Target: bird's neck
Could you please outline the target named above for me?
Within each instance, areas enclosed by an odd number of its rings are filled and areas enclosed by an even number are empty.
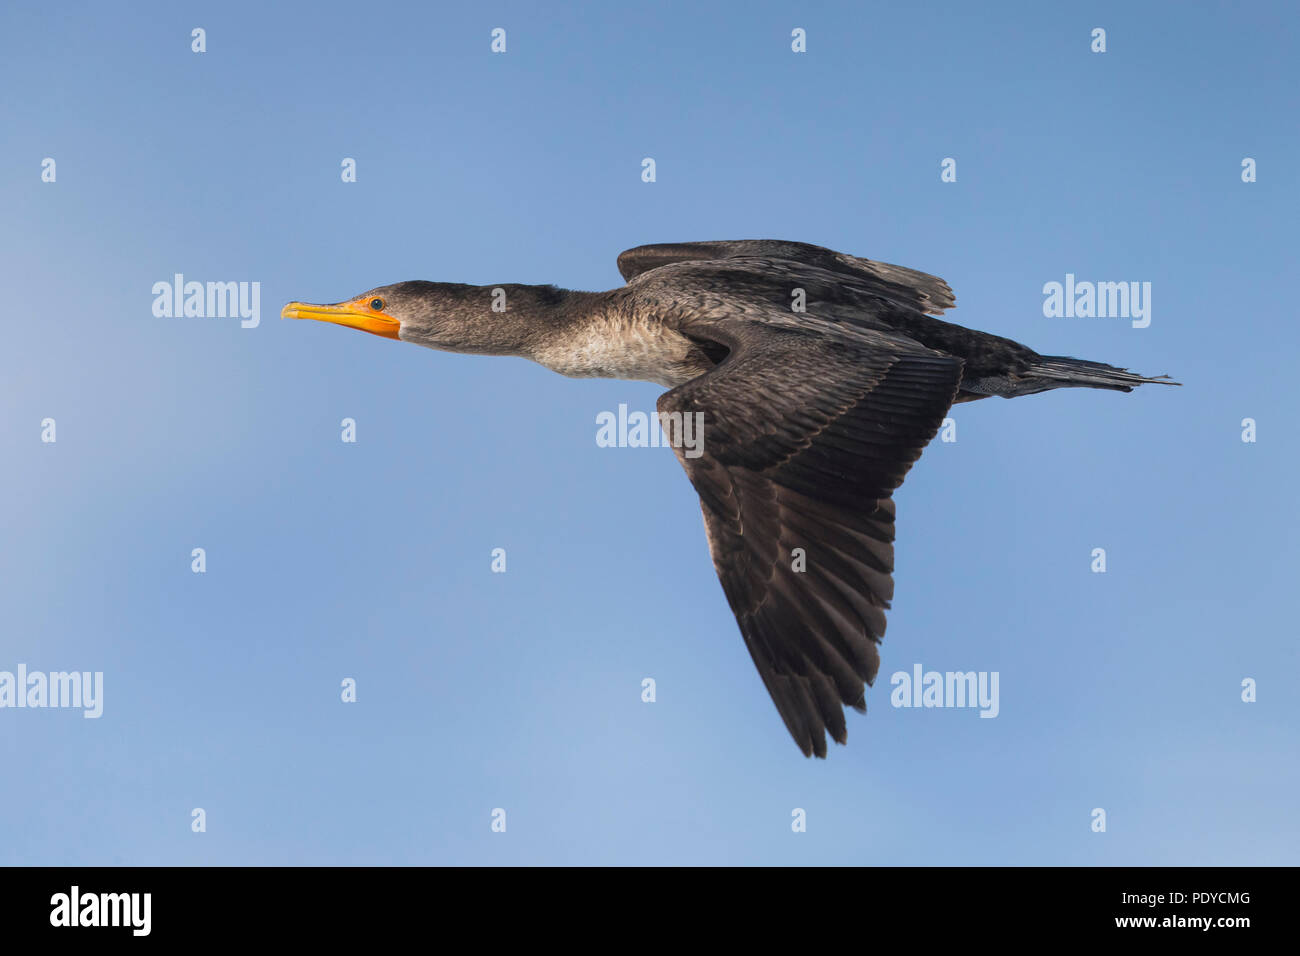
[[[588,318],[599,294],[567,290],[547,285],[531,285],[507,283],[476,287],[472,297],[479,309],[485,300],[489,305],[490,315],[472,324],[484,330],[483,339],[467,341],[464,350],[478,354],[508,355],[534,359],[539,352],[550,348]]]

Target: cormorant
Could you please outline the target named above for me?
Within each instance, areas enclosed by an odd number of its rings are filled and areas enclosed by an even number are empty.
[[[473,285],[411,281],[380,287],[333,305],[288,304],[281,317],[323,320],[444,351],[526,357],[566,376],[647,380],[670,388],[656,403],[667,430],[677,414],[703,413],[702,452],[691,458],[677,442],[674,450],[699,495],[713,563],[754,663],[786,726],[805,755],[826,756],[825,731],[841,744],[847,740],[843,704],[865,712],[865,686],[874,682],[892,591],[895,509],[891,496],[955,402],[1024,395],[1067,386],[1126,391],[1145,383],[1177,384],[1099,363],[1038,353],[1009,339],[964,328],[933,317],[956,304],[948,283],[931,275],[798,242],[743,240],[643,245],[621,253],[617,265],[627,285],[605,292],[568,291],[548,285]],[[803,549],[807,566],[796,571],[793,550]]]

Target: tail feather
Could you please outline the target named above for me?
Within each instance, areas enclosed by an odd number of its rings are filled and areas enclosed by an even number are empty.
[[[1037,385],[1036,391],[1062,387],[1088,387],[1118,390],[1129,392],[1138,385],[1147,384],[1182,385],[1182,383],[1172,381],[1168,375],[1145,377],[1111,365],[1061,356],[1043,356],[1040,361],[1033,363],[1020,377],[1027,384]]]

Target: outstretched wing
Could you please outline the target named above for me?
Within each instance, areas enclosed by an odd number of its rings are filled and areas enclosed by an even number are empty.
[[[752,257],[789,260],[833,272],[861,287],[891,301],[914,308],[923,313],[938,314],[956,305],[952,290],[944,280],[929,274],[899,266],[847,255],[827,248],[805,243],[779,240],[733,240],[642,245],[625,251],[618,256],[618,269],[627,282],[644,273],[671,263]]]
[[[890,496],[939,427],[956,394],[962,371],[962,360],[930,351],[905,338],[871,332],[841,340],[780,328],[739,324],[712,330],[730,353],[715,369],[662,395],[657,405],[670,437],[680,414],[703,414],[699,454],[678,442],[674,449],[700,497],[714,565],[751,656],[789,731],[805,755],[826,755],[825,730],[840,744],[847,740],[843,704],[865,711],[865,685],[873,682],[880,662],[877,653],[893,588],[894,506]]]

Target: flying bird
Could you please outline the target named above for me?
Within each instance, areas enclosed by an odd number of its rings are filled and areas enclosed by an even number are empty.
[[[471,285],[413,280],[376,288],[336,305],[288,304],[281,316],[325,321],[444,351],[525,357],[566,376],[645,380],[669,388],[656,402],[662,422],[673,423],[676,415],[703,413],[702,447],[689,456],[678,441],[673,448],[699,496],[714,567],[758,672],[789,732],[805,755],[826,756],[826,733],[842,745],[847,739],[844,705],[866,712],[865,688],[875,680],[893,587],[895,507],[891,497],[955,402],[1015,397],[1068,386],[1130,391],[1140,383],[1180,384],[1100,363],[1038,353],[1022,344],[935,318],[956,304],[950,286],[936,276],[799,242],[742,240],[641,245],[620,254],[617,265],[627,285],[605,292],[570,291],[550,285]],[[804,566],[791,559],[802,548]]]

